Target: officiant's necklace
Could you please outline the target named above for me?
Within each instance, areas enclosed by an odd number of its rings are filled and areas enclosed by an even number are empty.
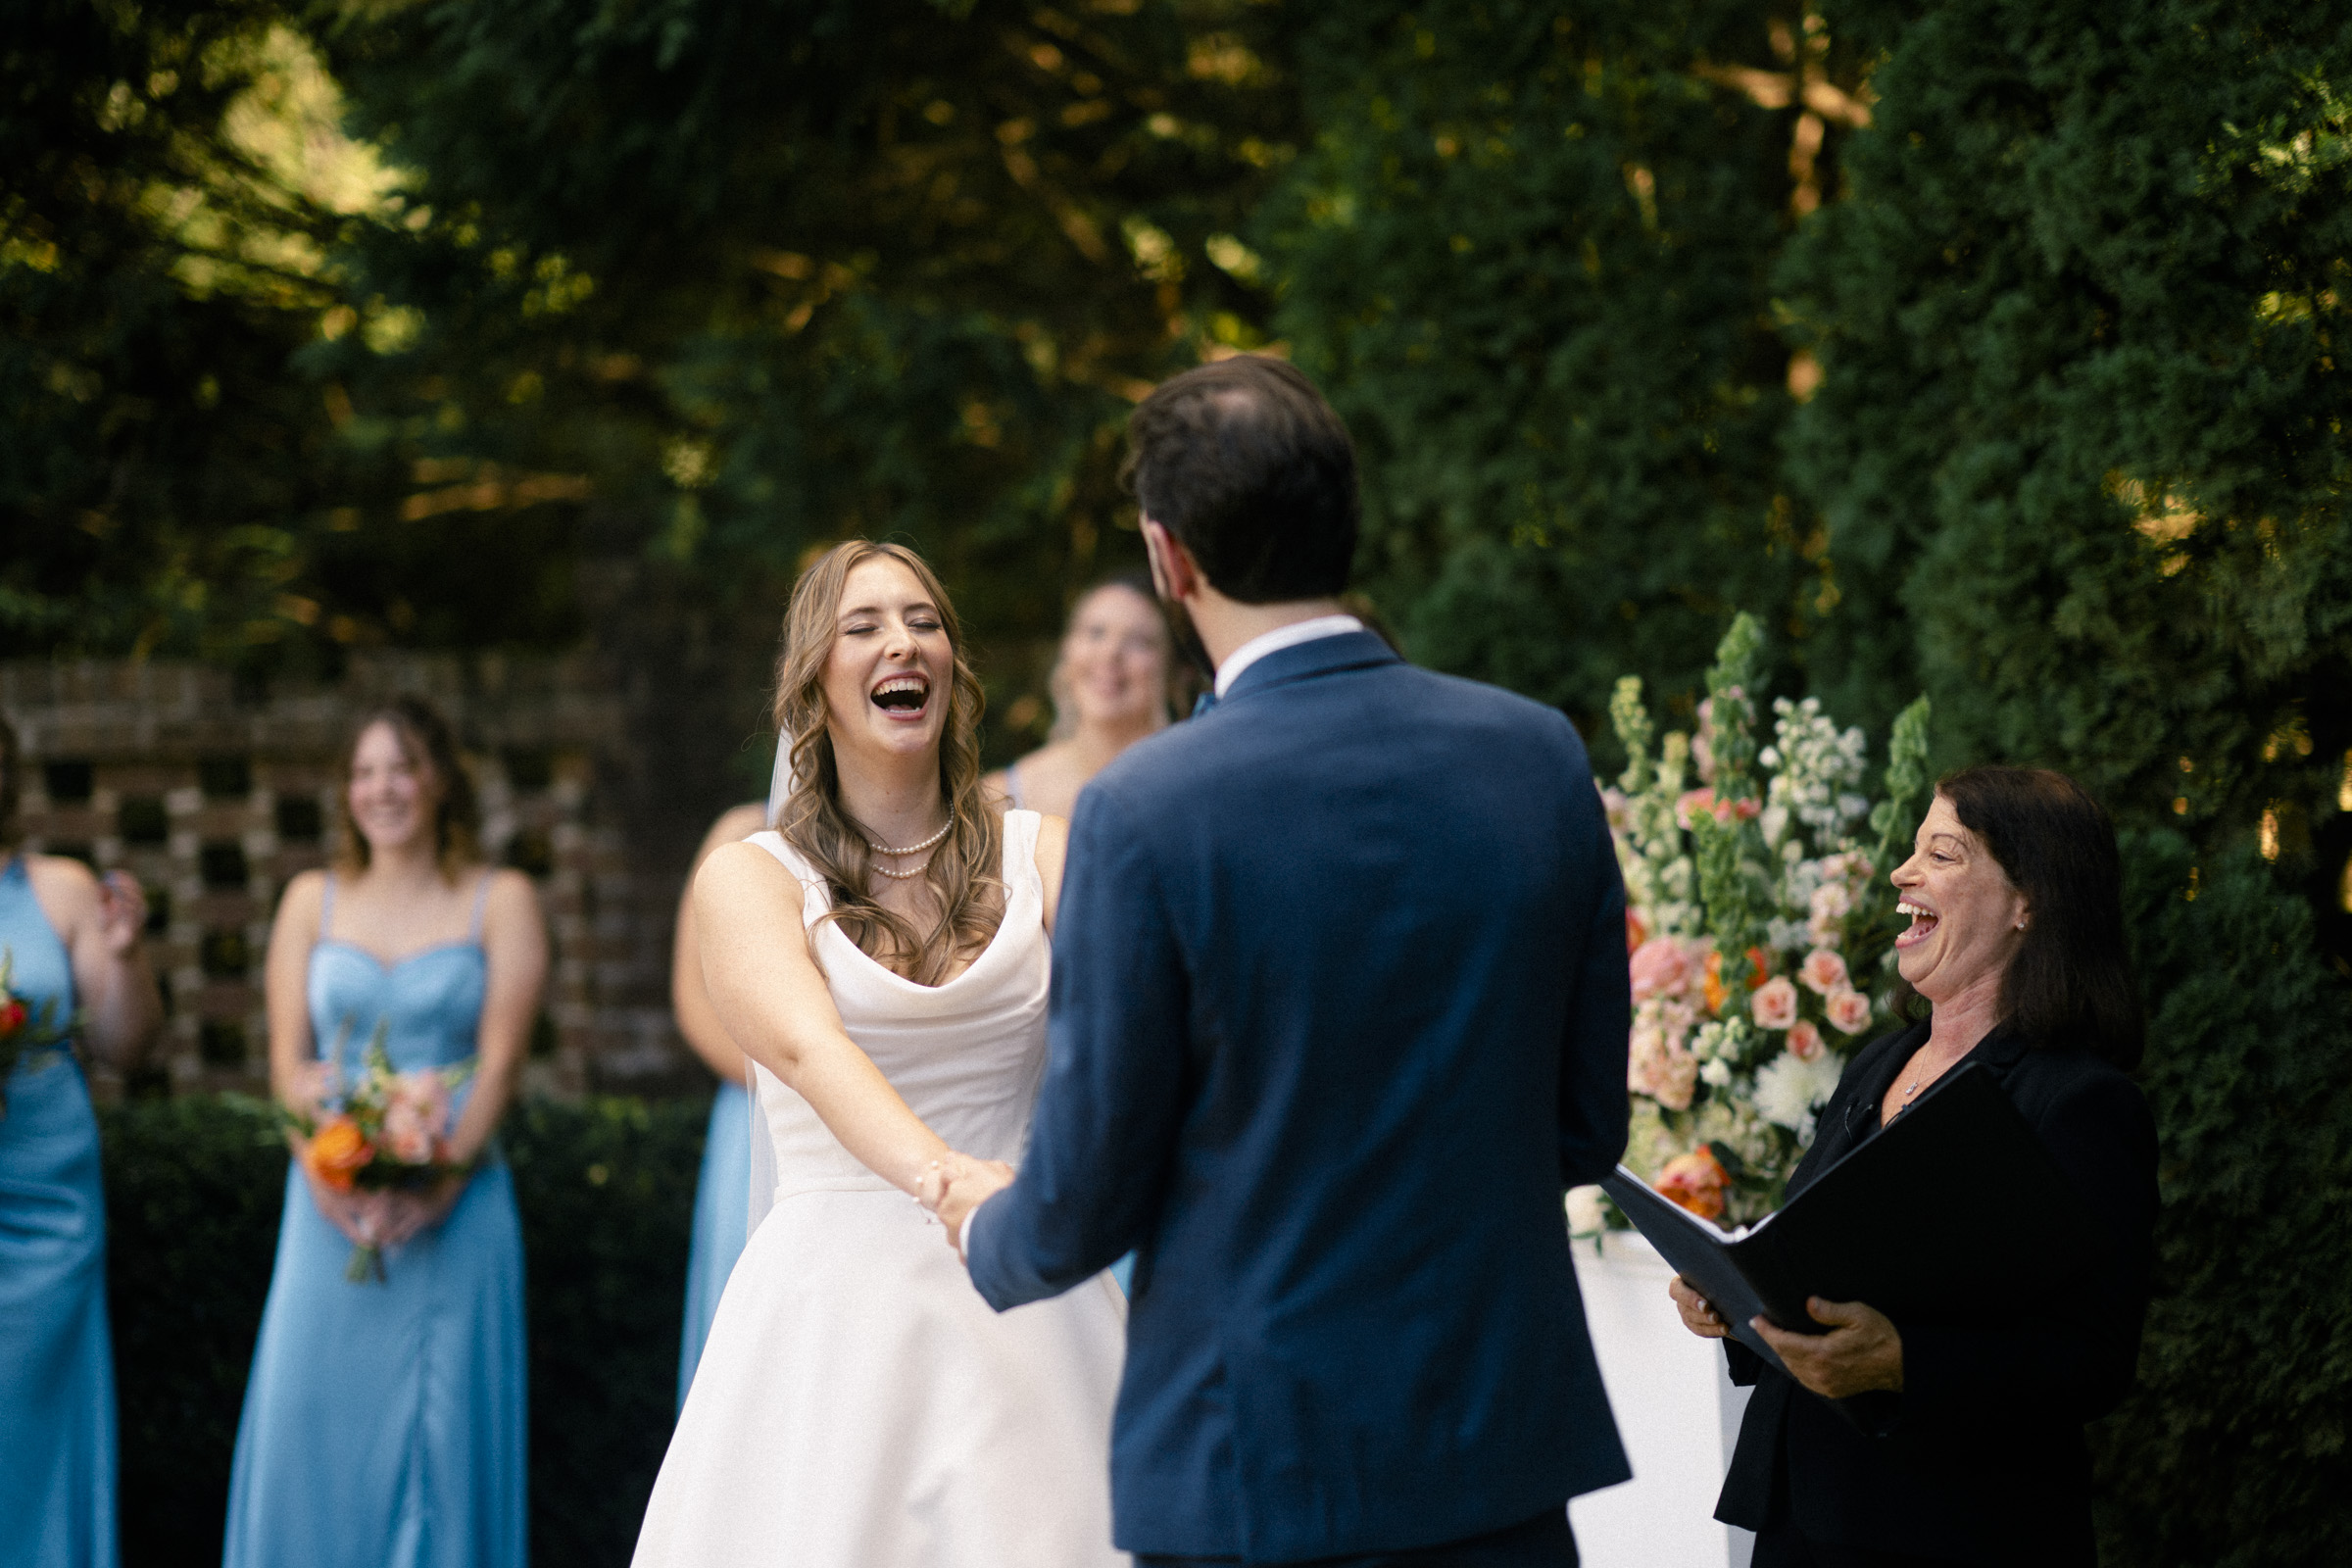
[[[870,851],[876,856],[900,858],[915,855],[933,849],[944,841],[955,826],[952,813],[949,822],[929,838],[913,846],[903,848],[889,848],[869,838],[867,842]],[[875,864],[870,867],[876,874],[895,879],[911,879],[922,875],[930,862],[927,858],[923,864],[908,870],[897,870]]]

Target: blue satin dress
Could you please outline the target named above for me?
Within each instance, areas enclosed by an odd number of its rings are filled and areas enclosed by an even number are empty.
[[[726,1082],[719,1087],[710,1111],[694,1210],[677,1395],[682,1409],[723,1291],[747,1240],[750,1170],[751,1101],[743,1084]]]
[[[7,1113],[0,1121],[0,1568],[116,1568],[117,1417],[106,1286],[105,1235],[98,1130],[82,1072],[68,1051],[46,1049],[23,1054],[6,1084]],[[58,1021],[71,1017],[74,999],[68,954],[33,896],[21,855],[0,869],[0,943],[13,958],[10,989],[35,1009],[48,1001]]]
[[[510,1170],[495,1156],[480,1167],[444,1223],[384,1253],[384,1279],[353,1284],[344,1277],[353,1247],[317,1209],[300,1171],[289,1169],[275,1267],[253,1361],[232,1465],[224,1552],[225,1568],[520,1568],[527,1561],[525,1356],[522,1244]],[[346,1062],[355,1065],[381,1020],[391,1064],[400,1071],[451,1066],[473,1057],[487,976],[479,939],[485,876],[469,940],[425,950],[388,966],[361,948],[332,940],[332,877],[308,971],[309,1013],[317,1048],[330,1058],[340,1036]]]

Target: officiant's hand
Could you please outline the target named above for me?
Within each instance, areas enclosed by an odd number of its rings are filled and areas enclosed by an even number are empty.
[[[1727,1338],[1731,1332],[1728,1324],[1706,1298],[1678,1275],[1669,1282],[1669,1293],[1687,1329],[1699,1337],[1714,1339]]]
[[[1816,1322],[1832,1326],[1830,1334],[1815,1336],[1784,1331],[1759,1314],[1750,1323],[1803,1387],[1827,1398],[1844,1398],[1872,1391],[1901,1392],[1904,1383],[1901,1336],[1887,1317],[1862,1302],[1832,1302],[1817,1297],[1808,1298],[1807,1309]]]
[[[1003,1161],[985,1161],[962,1157],[941,1174],[936,1200],[926,1200],[945,1228],[948,1244],[960,1257],[963,1221],[977,1206],[1013,1182],[1014,1168]]]

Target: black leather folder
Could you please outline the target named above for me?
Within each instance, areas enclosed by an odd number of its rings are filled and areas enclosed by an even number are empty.
[[[1622,1164],[1599,1185],[1681,1276],[1710,1300],[1740,1341],[1784,1371],[1782,1360],[1749,1325],[1758,1314],[1786,1330],[1827,1333],[1806,1311],[1807,1297],[1867,1303],[1901,1323],[1994,1323],[2021,1316],[2036,1294],[2066,1287],[2105,1246],[2079,1198],[1987,1069],[1974,1062],[1947,1076],[1887,1126],[1840,1157],[1780,1210],[1729,1234],[1664,1198]]]

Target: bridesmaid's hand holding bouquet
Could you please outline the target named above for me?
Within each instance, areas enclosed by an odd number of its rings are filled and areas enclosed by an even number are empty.
[[[324,1214],[355,1243],[345,1278],[355,1283],[384,1278],[382,1248],[399,1244],[446,1215],[470,1169],[448,1158],[456,1090],[471,1072],[470,1066],[395,1072],[383,1046],[387,1028],[379,1022],[356,1080],[346,1084],[341,1068],[343,1038],[339,1036],[332,1060],[317,1064],[301,1092],[302,1104],[280,1105],[280,1115]]]

